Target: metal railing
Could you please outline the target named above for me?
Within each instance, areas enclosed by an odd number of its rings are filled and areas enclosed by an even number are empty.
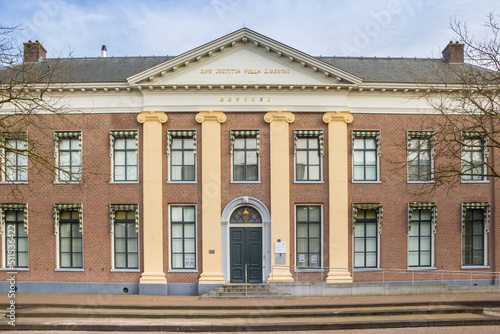
[[[323,274],[333,271],[349,273],[353,279],[353,283],[376,283],[399,282],[409,282],[413,285],[417,282],[440,281],[442,285],[446,281],[468,280],[471,287],[475,279],[486,279],[500,282],[500,272],[489,271],[485,268],[484,271],[468,269],[457,271],[430,269],[395,269],[373,268],[373,270],[368,269],[331,267],[306,267],[296,266],[274,265],[273,264],[271,274],[277,269],[290,269],[296,276],[296,280],[300,282],[300,276],[319,274],[321,275],[321,281],[324,281]],[[362,276],[369,275],[373,277],[379,276],[381,280],[360,281],[356,281],[357,275]],[[394,279],[394,278],[406,276],[409,279]]]

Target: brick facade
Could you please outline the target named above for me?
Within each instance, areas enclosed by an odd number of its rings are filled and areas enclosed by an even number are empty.
[[[109,130],[138,129],[141,138],[142,130],[134,114],[98,114],[93,115],[72,115],[70,129],[64,121],[52,116],[50,132],[58,130],[78,130],[83,132],[83,152],[84,182],[78,185],[54,184],[54,178],[48,171],[30,172],[28,185],[20,185],[14,190],[10,184],[1,184],[0,203],[29,203],[29,271],[20,271],[17,279],[21,281],[69,282],[138,282],[140,272],[111,272],[111,237],[109,231],[109,203],[136,203],[142,206],[142,168],[139,174],[139,182],[130,184],[110,184]],[[433,184],[412,184],[406,182],[406,168],[400,163],[406,159],[406,131],[418,129],[414,126],[420,122],[419,115],[355,114],[353,123],[349,125],[349,144],[352,130],[377,130],[381,131],[380,183],[349,183],[349,203],[381,203],[384,210],[380,238],[380,267],[386,269],[406,269],[408,265],[408,219],[407,206],[409,202],[436,202],[438,215],[435,239],[435,266],[437,270],[461,271],[461,202],[493,202],[498,188],[493,179],[488,183],[460,183],[452,188],[433,188]],[[262,113],[228,113],[227,121],[221,126],[222,148],[222,201],[221,212],[230,201],[243,195],[260,199],[270,210],[269,147],[269,125],[264,122]],[[197,184],[168,184],[168,156],[163,154],[164,234],[164,268],[169,283],[196,283],[201,272],[201,251],[202,237],[201,150],[197,150]],[[295,240],[295,206],[299,204],[320,204],[323,208],[323,266],[329,266],[328,167],[328,129],[320,113],[295,113],[296,119],[289,127],[290,147],[290,240]],[[83,230],[84,272],[56,271],[56,240],[52,210],[54,203],[83,203]],[[197,208],[197,272],[169,272],[169,208],[170,204],[195,204]],[[325,135],[324,156],[322,161],[323,183],[294,183],[293,131],[306,129],[323,130]],[[230,131],[237,129],[258,129],[260,133],[260,183],[231,183]],[[166,129],[197,129],[198,148],[202,137],[201,126],[194,120],[195,113],[170,113],[168,122],[162,126],[166,146]],[[495,261],[499,248],[494,239],[496,214],[493,208],[488,237],[488,264],[491,268],[484,271],[495,271],[500,268]],[[376,271],[354,272],[354,281],[379,281],[381,275]],[[297,273],[294,278],[301,280],[322,280],[324,275],[316,273]],[[289,255],[291,264],[295,265],[295,245],[292,241]],[[349,251],[352,255],[352,215],[349,219],[350,242]],[[52,138],[45,136],[43,144],[50,146]],[[142,251],[142,213],[139,241]],[[353,172],[349,165],[349,180]],[[139,162],[142,156],[139,149]]]

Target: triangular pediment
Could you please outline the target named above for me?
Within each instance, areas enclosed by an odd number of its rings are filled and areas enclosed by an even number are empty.
[[[305,86],[358,85],[362,82],[360,78],[306,54],[247,29],[243,28],[235,32],[180,55],[154,67],[128,78],[129,84],[140,86],[146,85],[161,86],[242,86],[277,86],[282,85]]]

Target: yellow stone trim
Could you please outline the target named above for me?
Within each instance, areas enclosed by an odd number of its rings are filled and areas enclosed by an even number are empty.
[[[226,116],[222,111],[214,111],[210,110],[208,111],[200,111],[196,116],[196,120],[198,123],[202,123],[206,121],[216,121],[220,123],[224,123],[225,122],[227,117]]]
[[[167,282],[164,272],[163,261],[164,244],[163,235],[163,181],[162,164],[163,152],[162,147],[163,139],[162,123],[165,123],[168,119],[167,115],[162,111],[142,111],[137,118],[138,122],[143,123],[143,159],[142,163],[143,169],[143,233],[142,237],[144,250],[144,271],[141,276],[140,283],[155,284],[166,284]]]
[[[326,279],[326,283],[345,283],[352,282],[352,277],[348,270],[349,256],[348,246],[349,234],[348,223],[349,225],[348,184],[348,141],[347,124],[353,121],[352,115],[347,111],[326,112],[323,117],[324,122],[328,124],[328,158],[330,162],[336,162],[329,165],[329,248],[330,270]]]
[[[167,282],[165,275],[163,272],[156,273],[150,272],[143,272],[140,279],[140,283],[153,284],[166,284]]]
[[[221,179],[221,123],[226,122],[226,115],[221,111],[200,111],[196,116],[196,121],[202,124],[201,148],[202,152],[202,249],[201,253],[203,265],[202,264],[203,271],[200,276],[199,280],[199,284],[224,284],[225,280],[222,271],[221,224],[221,196],[222,192]]]
[[[271,228],[271,262],[274,266],[276,257],[274,244],[279,240],[286,243],[287,247],[286,260],[285,266],[290,266],[291,243],[290,236],[290,172],[290,145],[289,124],[295,120],[295,116],[289,111],[269,111],[264,117],[265,122],[270,123],[270,171],[271,217],[272,221]],[[289,267],[273,267],[267,282],[287,282],[294,281]]]
[[[274,121],[285,121],[288,123],[293,123],[295,119],[295,115],[293,115],[291,111],[288,111],[278,110],[276,111],[270,111],[265,114],[264,118],[265,122],[270,123]]]
[[[168,120],[168,116],[166,115],[164,111],[142,111],[137,117],[138,122],[141,123],[156,121],[160,123],[164,123]]]
[[[338,122],[352,123],[353,119],[352,113],[351,115],[349,111],[334,111],[330,112],[324,113],[323,120],[325,123]]]

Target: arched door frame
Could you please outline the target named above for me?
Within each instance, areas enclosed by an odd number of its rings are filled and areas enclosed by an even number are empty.
[[[246,196],[242,196],[233,200],[227,204],[222,213],[221,218],[221,250],[222,272],[225,278],[227,284],[230,282],[229,271],[229,220],[233,211],[238,207],[244,205],[252,206],[259,211],[262,219],[263,265],[263,282],[267,284],[267,279],[271,271],[271,242],[270,238],[271,234],[271,218],[270,213],[266,206],[260,201],[254,198]]]

